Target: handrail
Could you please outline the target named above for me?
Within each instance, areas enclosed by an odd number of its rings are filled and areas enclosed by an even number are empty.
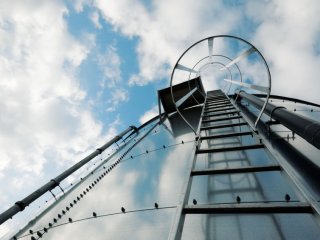
[[[35,191],[23,199],[17,202],[11,207],[2,213],[0,215],[0,225],[12,217],[19,212],[22,211],[29,205],[40,197],[45,193],[53,189],[59,185],[61,181],[62,181],[73,173],[105,150],[114,143],[115,143],[119,140],[129,132],[133,130],[133,131],[137,132],[139,130],[134,126],[129,126],[128,128],[99,148],[98,148],[93,152],[83,159],[66,170],[55,178],[51,180]]]
[[[276,106],[270,103],[268,103],[265,108],[264,113],[268,115],[274,119],[279,121],[283,125],[297,134],[314,146],[320,150],[320,122],[313,120],[295,113],[289,111],[283,107]],[[263,107],[264,101],[253,95],[241,91],[239,94],[240,98],[244,98],[251,103],[257,108]]]

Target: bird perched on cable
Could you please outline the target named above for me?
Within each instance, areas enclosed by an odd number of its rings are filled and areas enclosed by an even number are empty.
[[[159,207],[158,203],[155,203],[154,205],[157,210]]]
[[[97,215],[94,211],[93,213],[93,217],[97,217]]]
[[[124,212],[126,211],[124,207],[121,207],[121,208],[122,213],[126,213]]]
[[[195,199],[193,199],[193,204],[196,205],[197,205],[197,200]]]
[[[240,203],[241,201],[241,199],[238,195],[236,198],[237,203]]]
[[[286,202],[289,202],[291,199],[290,195],[288,194],[286,194],[285,197]]]

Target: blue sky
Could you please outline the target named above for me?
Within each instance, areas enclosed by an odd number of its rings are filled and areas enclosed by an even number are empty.
[[[319,103],[319,87],[320,63],[319,48],[320,5],[317,0],[300,1],[296,0],[254,0],[240,1],[206,0],[196,1],[192,0],[134,1],[130,0],[98,1],[91,0],[41,1],[32,0],[24,1],[3,0],[0,4],[0,113],[0,201],[1,211],[60,172],[115,135],[129,125],[138,125],[156,113],[157,90],[168,86],[172,66],[184,50],[194,42],[205,37],[221,34],[237,35],[251,42],[262,52],[269,64],[273,80],[272,93],[305,99]]]

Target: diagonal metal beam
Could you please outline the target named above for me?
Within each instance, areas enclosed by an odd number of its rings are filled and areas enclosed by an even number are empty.
[[[178,64],[176,65],[176,69],[178,69],[184,71],[190,72],[198,74],[198,72],[193,69],[190,68],[180,64]]]
[[[0,225],[12,217],[19,212],[24,210],[28,206],[47,192],[57,187],[62,181],[68,177],[73,173],[89,162],[104,151],[113,144],[118,142],[124,136],[128,133],[132,131],[138,132],[138,128],[134,126],[130,126],[125,130],[102,146],[75,164],[53,179],[52,179],[41,187],[27,196],[23,199],[17,202],[11,207],[2,213],[0,215]]]
[[[232,61],[220,69],[221,70],[225,69],[237,63],[247,56],[256,51],[256,49],[252,47],[251,48],[247,50],[241,54],[236,58]]]
[[[176,102],[176,106],[179,107],[189,98],[191,98],[189,97],[193,95],[192,94],[198,89],[196,88],[193,89],[187,94],[180,99]]]
[[[248,84],[243,82],[230,80],[231,79],[224,79],[224,81],[229,82],[231,82],[233,84],[239,85],[244,87],[256,90],[263,92],[268,93],[270,89],[268,87],[257,85],[252,84]]]
[[[209,58],[209,62],[212,63],[213,48],[213,38],[209,38],[208,41],[208,46]]]

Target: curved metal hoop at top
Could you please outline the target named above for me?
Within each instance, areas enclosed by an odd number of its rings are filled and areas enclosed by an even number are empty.
[[[265,93],[266,95],[265,102],[254,123],[255,128],[263,113],[268,102],[271,90],[271,76],[269,68],[267,63],[265,59],[258,49],[249,42],[239,37],[234,36],[230,35],[216,35],[199,40],[184,51],[177,61],[171,73],[170,86],[171,97],[174,104],[177,112],[180,116],[192,130],[196,135],[199,130],[194,129],[192,126],[183,115],[180,110],[176,100],[174,97],[173,84],[174,74],[177,69],[184,71],[188,71],[189,75],[187,80],[190,80],[192,74],[196,74],[196,76],[200,76],[201,70],[206,66],[214,63],[222,66],[220,70],[225,70],[230,79],[223,79],[230,84],[225,89],[227,95],[230,91],[232,84],[240,85],[240,89],[235,98],[237,101],[239,94],[243,87],[248,88]],[[243,81],[242,77],[243,75],[237,63],[254,52],[258,54],[263,63],[266,70],[267,76],[267,86],[263,86],[245,83]],[[217,54],[213,54],[213,44],[214,40],[219,38],[232,39],[237,40],[244,44],[248,46],[248,49],[238,56],[233,59],[225,55]],[[204,41],[208,41],[208,55],[195,62],[195,64],[190,68],[179,63],[185,55],[193,48]],[[233,66],[235,66],[240,78],[238,82],[233,78],[231,68]],[[197,103],[199,103],[195,97],[194,98],[195,89],[191,89],[190,83],[187,85],[189,86],[190,96],[192,96]],[[220,57],[228,61],[227,63],[216,61],[218,60],[212,61],[215,57]],[[204,61],[209,59],[209,62]],[[195,70],[198,68],[200,70]]]

